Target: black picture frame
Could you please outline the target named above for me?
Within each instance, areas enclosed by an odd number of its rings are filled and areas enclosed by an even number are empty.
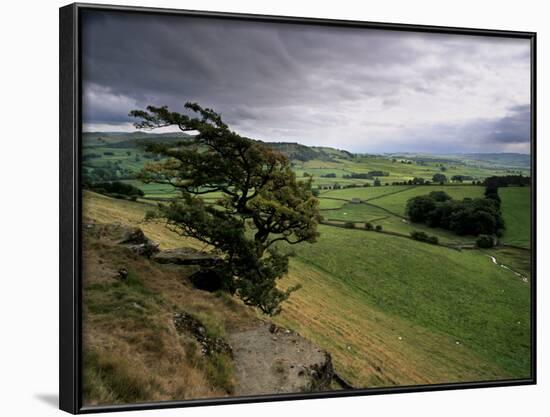
[[[71,4],[60,8],[59,14],[60,76],[60,194],[59,325],[59,408],[72,414],[198,406],[274,401],[387,394],[474,388],[527,385],[536,384],[536,308],[537,283],[536,272],[536,204],[537,200],[536,131],[537,114],[536,97],[536,32],[527,32],[371,22],[214,12],[89,4]],[[531,377],[527,379],[406,386],[349,390],[329,392],[287,394],[159,402],[87,407],[82,405],[80,377],[82,368],[81,295],[81,180],[80,175],[81,153],[81,58],[79,17],[82,10],[107,10],[112,12],[179,15],[261,22],[280,22],[313,25],[395,30],[433,33],[528,39],[531,44],[531,170],[532,174],[531,226],[532,270],[531,293]]]

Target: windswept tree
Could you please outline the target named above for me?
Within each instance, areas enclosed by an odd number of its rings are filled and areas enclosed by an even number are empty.
[[[311,191],[311,177],[304,181],[297,180],[286,157],[256,141],[241,136],[230,129],[216,112],[195,103],[187,103],[185,107],[190,115],[170,111],[166,106],[160,107],[149,106],[146,111],[132,110],[129,115],[139,119],[135,126],[141,129],[152,129],[176,125],[181,131],[196,133],[193,137],[176,144],[151,143],[145,146],[147,151],[162,157],[158,162],[148,164],[142,173],[142,181],[169,184],[181,192],[181,197],[168,204],[159,206],[158,216],[164,219],[170,228],[181,235],[190,236],[213,247],[223,255],[223,262],[216,267],[216,272],[221,275],[226,289],[240,297],[247,304],[257,307],[266,314],[273,315],[280,311],[280,305],[296,287],[281,291],[275,282],[288,271],[288,253],[283,253],[284,244],[293,245],[303,242],[314,243],[318,235],[317,226],[321,219],[318,201]],[[222,195],[214,204],[208,203],[202,196],[214,192]]]

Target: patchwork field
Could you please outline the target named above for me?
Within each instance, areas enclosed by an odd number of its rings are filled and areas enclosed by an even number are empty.
[[[383,186],[375,187],[353,188],[331,190],[323,191],[320,195],[321,200],[325,198],[336,198],[350,200],[353,198],[358,198],[366,201],[386,195],[404,191],[416,186],[407,186],[397,185],[395,186]]]
[[[469,183],[473,180],[479,180],[494,175],[504,175],[509,172],[520,173],[524,175],[529,175],[529,170],[523,166],[512,168],[506,166],[506,161],[499,165],[497,160],[492,162],[456,157],[442,159],[411,156],[410,158],[398,156],[369,155],[358,157],[352,160],[343,158],[339,156],[330,161],[311,160],[304,162],[295,161],[295,171],[300,178],[306,173],[313,176],[315,184],[321,186],[348,185],[353,184],[358,185],[373,184],[373,179],[361,179],[343,178],[347,175],[365,173],[373,171],[381,171],[389,175],[378,177],[382,185],[411,180],[416,177],[431,180],[434,174],[443,173],[449,178],[453,176],[461,175],[473,178],[464,182]],[[322,177],[334,173],[335,178]]]
[[[376,202],[370,201],[372,203],[396,214],[404,216],[407,201],[411,198],[420,195],[428,194],[433,191],[443,191],[450,195],[454,199],[461,200],[465,198],[474,198],[483,196],[484,187],[471,185],[461,186],[454,185],[442,186],[432,185],[434,186],[419,186],[405,190],[405,191],[382,196],[376,199]]]
[[[459,236],[447,230],[436,228],[431,228],[422,224],[413,224],[403,217],[394,214],[374,204],[367,202],[358,204],[348,203],[338,209],[322,210],[325,221],[330,222],[338,221],[347,223],[352,222],[358,228],[364,228],[366,222],[371,223],[374,227],[378,225],[382,226],[384,232],[388,232],[397,233],[408,237],[412,231],[423,231],[431,235],[437,236],[442,244],[457,245],[474,243],[474,237],[470,236]]]

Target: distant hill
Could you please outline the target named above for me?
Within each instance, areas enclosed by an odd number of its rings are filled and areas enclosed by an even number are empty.
[[[415,153],[404,152],[379,155],[380,157],[401,158],[419,162],[423,162],[447,164],[460,164],[464,165],[488,167],[530,169],[530,155],[517,153],[461,153],[439,154]],[[182,132],[159,133],[137,132],[84,132],[82,136],[84,147],[133,148],[147,141],[161,141],[167,143],[173,143],[192,138],[192,135]],[[336,162],[353,159],[355,155],[348,151],[329,147],[308,146],[295,142],[267,142],[257,141],[285,155],[290,159],[304,162],[313,160],[330,161]]]
[[[513,153],[459,153],[439,154],[413,153],[405,152],[403,153],[397,153],[387,154],[386,156],[411,160],[417,162],[426,162],[446,164],[459,164],[473,166],[514,169],[529,169],[531,165],[531,157],[529,154]]]
[[[487,162],[497,165],[503,165],[508,167],[529,168],[531,163],[531,157],[529,154],[509,153],[471,153],[469,154],[464,154],[463,156],[471,160],[476,160],[480,161]]]
[[[91,147],[124,148],[132,148],[149,141],[161,141],[165,143],[173,143],[192,138],[192,135],[181,132],[162,133],[132,132],[85,132],[82,134],[84,147]],[[311,147],[297,143],[287,142],[267,142],[257,141],[283,154],[292,160],[306,161],[313,160],[333,161],[339,159],[350,159],[354,156],[350,152],[328,147]]]
[[[304,162],[312,160],[333,161],[337,159],[351,159],[354,155],[346,151],[328,147],[311,147],[297,143],[285,142],[261,142],[265,145],[285,155],[291,160],[296,160]]]
[[[137,146],[141,143],[148,141],[161,140],[164,142],[176,142],[191,138],[192,136],[183,132],[156,133],[138,132],[84,132],[82,136],[83,144],[85,146],[98,146],[116,148],[131,148]]]

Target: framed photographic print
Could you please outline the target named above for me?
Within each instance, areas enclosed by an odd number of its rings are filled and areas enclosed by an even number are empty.
[[[60,409],[77,413],[529,384],[535,384],[536,204],[535,125],[536,119],[535,33],[95,5],[75,4],[60,8]]]

